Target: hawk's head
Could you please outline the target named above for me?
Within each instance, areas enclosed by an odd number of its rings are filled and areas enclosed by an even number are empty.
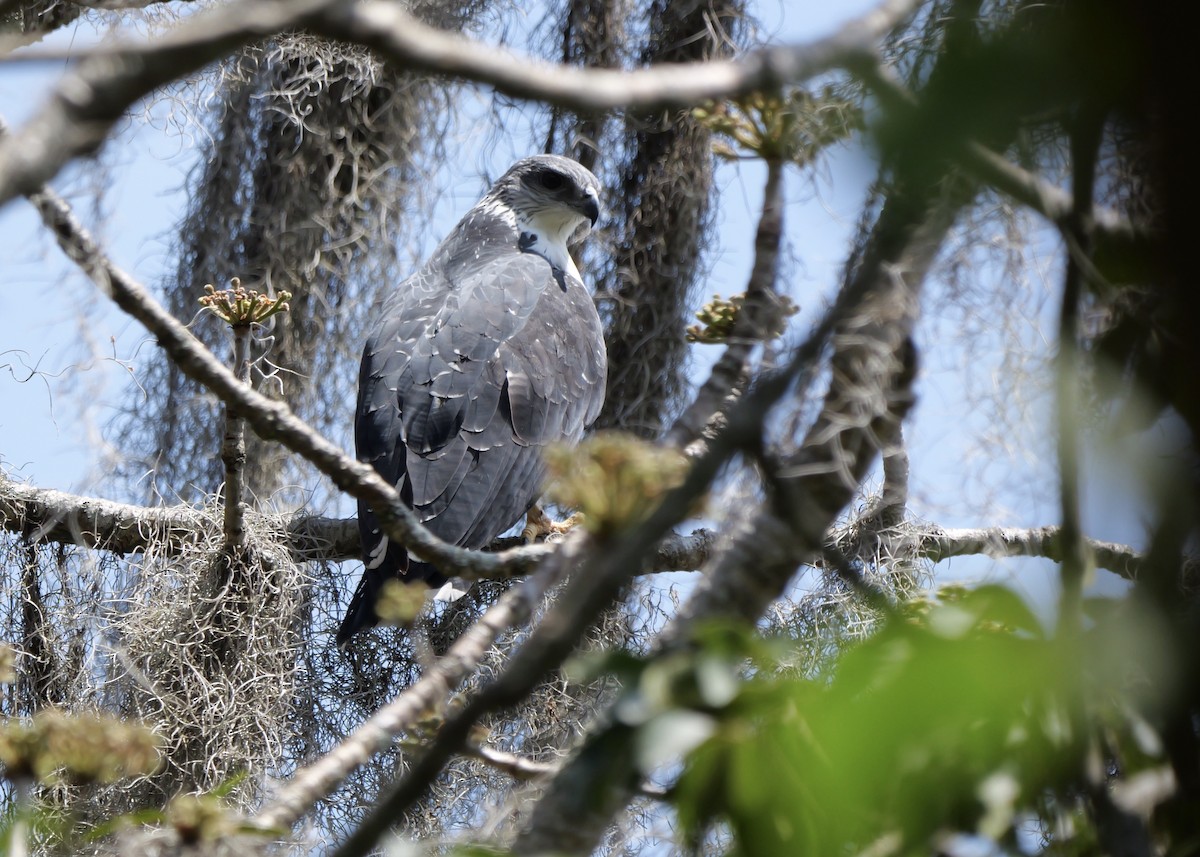
[[[535,234],[537,244],[565,252],[568,243],[583,237],[600,216],[600,184],[595,175],[574,160],[554,155],[538,155],[517,161],[493,186],[487,197],[511,209],[520,232]]]

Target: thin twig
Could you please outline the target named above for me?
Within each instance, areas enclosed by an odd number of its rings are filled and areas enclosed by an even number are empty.
[[[221,451],[221,457],[225,471],[224,498],[224,527],[227,548],[241,549],[245,543],[244,473],[246,460],[245,420],[226,404],[225,409],[225,429]],[[251,328],[248,323],[231,326],[233,337],[233,371],[240,382],[250,387],[250,342]]]

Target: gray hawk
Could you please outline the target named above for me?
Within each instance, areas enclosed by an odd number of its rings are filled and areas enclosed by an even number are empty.
[[[422,268],[384,297],[363,351],[354,431],[357,454],[391,484],[429,530],[448,543],[479,549],[516,523],[538,499],[545,473],[540,449],[553,441],[575,442],[600,412],[606,385],[607,361],[601,324],[594,303],[568,250],[568,243],[584,234],[599,218],[599,182],[589,170],[567,158],[545,155],[518,160],[449,233]],[[440,586],[446,579],[434,566],[410,558],[404,548],[383,534],[373,511],[360,500],[358,517],[365,571],[335,638],[339,645],[377,622],[375,604],[384,582],[396,578]]]

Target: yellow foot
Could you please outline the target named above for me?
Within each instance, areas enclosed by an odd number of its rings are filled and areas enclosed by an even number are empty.
[[[553,521],[545,513],[537,503],[527,512],[527,524],[521,534],[526,543],[532,543],[551,534],[561,534],[567,532],[583,520],[583,514],[578,512],[561,521]]]
[[[581,512],[575,512],[564,520],[550,523],[550,532],[556,534],[564,534],[568,532],[576,526],[583,522],[585,515]]]

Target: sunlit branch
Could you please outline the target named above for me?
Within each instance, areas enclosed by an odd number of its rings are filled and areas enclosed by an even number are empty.
[[[873,54],[877,41],[912,13],[920,3],[905,0],[887,0],[825,38],[803,44],[765,48],[751,52],[740,60],[673,64],[629,72],[549,64],[489,48],[427,28],[414,27],[414,21],[396,5],[379,1],[332,8],[314,25],[317,29],[367,46],[404,67],[452,75],[488,84],[509,95],[542,101],[582,112],[622,109],[643,111],[692,105],[711,99],[724,99],[800,81]]]
[[[985,556],[996,558],[1019,557],[1041,558],[1061,563],[1064,555],[1061,526],[1047,526],[1032,529],[995,527],[943,529],[936,527],[916,531],[913,536],[916,543],[913,555],[937,563],[956,557]],[[1130,580],[1137,579],[1143,560],[1143,555],[1126,545],[1093,539],[1085,539],[1086,546],[1097,566]],[[1185,573],[1194,574],[1200,570],[1200,559],[1193,557],[1185,565]]]
[[[200,510],[183,506],[152,508],[75,495],[15,482],[0,473],[0,528],[13,533],[26,534],[30,541],[78,545],[125,554],[143,550],[151,543],[169,549],[192,540],[215,525],[215,519]]]
[[[246,458],[245,425],[242,417],[226,405],[224,409],[225,428],[221,450],[221,457],[225,470],[224,493],[224,528],[227,547],[242,549],[245,542],[245,527],[244,478]],[[241,383],[250,386],[250,343],[251,329],[248,323],[231,327],[233,335],[233,372]]]
[[[71,494],[15,482],[0,473],[0,530],[26,535],[32,541],[84,546],[123,555],[154,548],[168,556],[219,527],[217,513],[188,506],[148,507]],[[287,517],[246,511],[250,518],[260,520],[264,528],[285,540],[293,561],[341,562],[360,558],[360,546],[357,520],[298,514]],[[701,569],[716,548],[717,535],[709,529],[697,529],[687,534],[670,534],[659,543],[645,571],[649,573],[665,571]],[[555,550],[551,543],[524,547],[520,538],[498,538],[486,550],[494,553],[513,550],[530,562]],[[487,574],[464,574],[469,579],[506,579],[520,572],[505,563]]]
[[[877,502],[867,511],[884,526],[895,526],[903,520],[908,500],[910,468],[910,462],[904,438],[903,426],[897,422],[882,440],[882,454],[883,484]]]
[[[557,773],[562,768],[561,763],[549,763],[537,762],[515,754],[498,750],[479,743],[468,742],[464,749],[466,755],[477,759],[519,781],[531,781],[544,779]],[[645,782],[637,789],[641,795],[660,800],[668,796],[667,790],[653,783]]]
[[[496,769],[520,781],[529,781],[545,778],[557,772],[560,766],[556,764],[537,762],[515,754],[502,751],[474,742],[468,742],[465,748],[466,754],[483,762]]]
[[[901,422],[888,420],[881,425],[878,438],[882,457],[883,484],[880,491],[850,523],[834,532],[828,542],[830,552],[826,559],[840,565],[853,557],[869,562],[873,554],[877,553],[899,559],[912,555],[914,539],[919,539],[921,535],[914,535],[914,527],[905,525],[910,465]]]
[[[124,555],[141,551],[152,545],[167,554],[219,527],[216,514],[188,506],[146,507],[36,487],[13,481],[0,474],[0,530],[27,535],[33,541],[85,546]],[[897,559],[922,559],[935,563],[953,558],[971,556],[1042,558],[1057,562],[1062,560],[1061,528],[1054,526],[1035,528],[946,528],[908,523],[896,529]],[[338,562],[357,559],[360,549],[356,518],[341,519],[299,514],[286,517],[264,516],[267,529],[286,538],[293,560]],[[700,570],[716,550],[718,535],[711,530],[699,529],[687,534],[670,534],[658,544],[646,572]],[[1131,580],[1138,578],[1144,556],[1127,545],[1087,538],[1086,545],[1096,566]],[[1186,559],[1182,573],[1190,580],[1200,573],[1200,557]],[[496,551],[512,548],[519,540],[501,537],[488,549]],[[843,549],[843,532],[833,531],[830,544]],[[551,547],[544,545],[525,550],[536,556],[550,551]],[[498,578],[511,576],[502,572]]]
[[[425,26],[391,2],[342,3],[335,0],[254,0],[218,7],[192,17],[152,41],[101,48],[86,54],[29,122],[8,140],[0,140],[0,205],[17,195],[32,193],[56,175],[69,160],[95,150],[127,108],[156,89],[226,55],[246,43],[286,29],[304,27],[324,35],[365,45],[402,68],[460,77],[486,84],[508,95],[543,101],[583,112],[619,109],[642,110],[691,105],[800,82],[832,69],[860,63],[873,54],[877,41],[918,7],[918,0],[887,0],[825,38],[802,44],[762,48],[736,61],[671,64],[629,72],[548,64]],[[61,59],[59,55],[44,53],[12,56],[18,60]]]

